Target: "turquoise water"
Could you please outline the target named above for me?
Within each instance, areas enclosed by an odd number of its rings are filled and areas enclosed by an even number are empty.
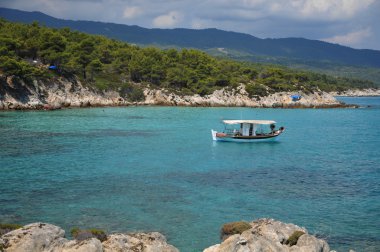
[[[372,106],[359,109],[293,109],[211,108],[145,107],[70,109],[58,111],[0,112],[0,222],[11,222],[24,224],[37,221],[49,222],[63,227],[66,231],[75,226],[86,228],[97,227],[111,232],[120,231],[159,231],[166,235],[169,241],[182,251],[200,251],[204,248],[219,242],[219,229],[224,222],[270,217],[304,226],[312,233],[327,239],[331,247],[339,251],[346,251],[350,248],[360,251],[380,251],[380,98],[341,98],[348,102]],[[220,120],[241,118],[270,119],[278,121],[278,126],[286,126],[286,131],[277,142],[248,144],[212,142],[210,129],[223,129]]]

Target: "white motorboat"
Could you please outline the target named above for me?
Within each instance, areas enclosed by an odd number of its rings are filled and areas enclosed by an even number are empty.
[[[214,130],[211,130],[213,140],[216,141],[241,142],[252,142],[271,141],[275,139],[285,131],[285,127],[281,127],[276,130],[275,121],[269,120],[222,120],[225,127],[224,132],[218,132]]]

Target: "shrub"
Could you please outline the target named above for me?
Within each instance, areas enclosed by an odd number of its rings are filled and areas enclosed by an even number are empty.
[[[266,87],[260,84],[247,84],[245,89],[248,93],[250,98],[254,98],[253,97],[257,98],[267,96],[269,94]]]
[[[145,96],[142,88],[136,85],[130,84],[131,83],[127,83],[123,85],[120,90],[119,93],[122,97],[124,97],[133,102],[142,101],[145,99]]]
[[[21,228],[23,226],[16,224],[4,224],[0,223],[0,236],[9,232],[13,230]]]
[[[131,92],[127,95],[128,99],[132,101],[132,102],[143,101],[145,98],[145,96],[142,88],[136,87],[134,87]]]
[[[296,245],[298,241],[299,237],[300,237],[304,234],[306,234],[302,231],[294,231],[292,235],[287,239],[289,240],[286,240],[285,244],[286,244],[290,246]]]
[[[75,227],[71,229],[70,232],[71,236],[75,238],[79,232],[81,230],[77,227]]]
[[[82,230],[76,227],[73,227],[70,232],[73,238],[79,241],[82,241],[91,238],[96,238],[102,242],[106,240],[107,239],[107,235],[106,234],[103,230],[95,229]]]
[[[233,222],[224,224],[221,230],[221,239],[224,240],[228,237],[235,234],[240,234],[245,231],[253,227],[247,222],[241,221],[238,222]]]

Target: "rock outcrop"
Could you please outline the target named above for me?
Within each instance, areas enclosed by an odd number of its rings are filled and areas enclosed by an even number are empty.
[[[83,240],[69,240],[65,238],[65,231],[59,227],[45,223],[33,223],[7,233],[0,238],[0,251],[11,252],[96,252],[151,252],[178,252],[178,249],[171,245],[167,244],[166,238],[161,234],[156,232],[148,233],[118,234],[112,234],[108,236],[106,240],[102,242],[95,238],[90,238]]]
[[[145,101],[131,103],[125,99],[116,91],[97,91],[88,87],[83,86],[81,82],[75,78],[69,79],[61,77],[56,77],[52,80],[34,80],[33,83],[27,83],[17,78],[11,77],[5,78],[0,76],[0,110],[15,109],[57,109],[67,107],[111,106],[126,106],[134,104],[143,105],[193,106],[223,106],[254,107],[305,108],[342,107],[344,105],[335,99],[333,95],[325,92],[303,93],[299,93],[302,98],[297,101],[293,101],[291,97],[293,93],[287,92],[281,92],[262,97],[250,98],[243,84],[233,90],[225,88],[214,91],[212,94],[203,96],[197,95],[179,95],[164,89],[156,89],[144,88]]]
[[[157,232],[153,232],[151,233],[145,233],[123,234],[115,234],[109,235],[108,239],[105,241],[103,243],[104,252],[127,251],[133,251],[160,252],[158,251],[167,252],[176,252],[180,251],[173,246],[166,243],[166,239],[163,235]]]
[[[120,96],[118,92],[113,91],[105,92],[96,91],[88,87],[83,86],[81,82],[75,79],[67,79],[62,77],[56,78],[52,81],[42,80],[34,80],[32,85],[16,78],[8,77],[5,81],[0,77],[0,110],[15,109],[58,109],[64,107],[77,107],[100,106],[110,106],[127,105],[131,104]]]
[[[118,233],[107,235],[103,241],[93,237],[77,240],[78,239],[68,240],[65,236],[65,231],[59,227],[51,224],[43,223],[33,223],[7,233],[0,237],[0,252],[11,252],[180,252],[177,248],[167,243],[166,237],[157,232],[141,233]],[[306,229],[293,224],[289,224],[266,218],[253,221],[249,223],[245,222],[240,222],[228,223],[222,228],[221,236],[223,240],[221,244],[217,244],[203,250],[203,252],[265,252],[269,251],[274,252],[329,252],[330,248],[326,241],[309,234]]]
[[[324,92],[318,92],[306,94],[301,92],[301,99],[297,101],[293,101],[291,97],[293,93],[287,92],[280,92],[263,97],[255,98],[250,98],[245,89],[244,85],[240,85],[237,89],[229,90],[225,89],[215,90],[212,94],[201,97],[200,95],[180,96],[166,90],[154,90],[146,89],[144,93],[146,98],[145,101],[139,104],[152,105],[185,106],[208,106],[213,107],[228,106],[251,107],[278,108],[300,108],[341,107],[345,105],[335,99],[334,95]]]
[[[353,97],[370,96],[380,96],[380,89],[361,89],[363,90],[355,89],[351,89],[353,90],[349,90],[341,92],[332,92],[331,94],[334,96],[348,96]]]
[[[51,251],[53,247],[58,246],[65,242],[64,236],[65,232],[64,230],[56,226],[50,224],[42,223],[33,223],[5,234],[1,237],[3,241],[3,246],[5,251],[9,252],[28,251],[32,252],[45,251]]]
[[[250,223],[251,228],[239,234],[235,234],[228,237],[222,243],[210,247],[204,250],[204,252],[263,252],[267,251],[276,252],[327,252],[331,250],[325,241],[308,234],[307,230],[296,225],[283,223],[272,219],[260,219]],[[288,239],[297,231],[301,234],[293,246],[290,246]]]

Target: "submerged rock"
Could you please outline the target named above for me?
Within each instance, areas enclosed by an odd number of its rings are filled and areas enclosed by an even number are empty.
[[[330,250],[328,245],[325,241],[308,234],[306,229],[293,224],[287,224],[271,219],[260,219],[250,223],[251,228],[239,234],[235,234],[230,236],[221,243],[210,247],[204,250],[204,252],[261,252],[267,251],[276,252],[281,252],[285,251],[294,252],[329,252]],[[297,231],[301,234],[298,238],[293,246],[287,245],[289,238]]]

